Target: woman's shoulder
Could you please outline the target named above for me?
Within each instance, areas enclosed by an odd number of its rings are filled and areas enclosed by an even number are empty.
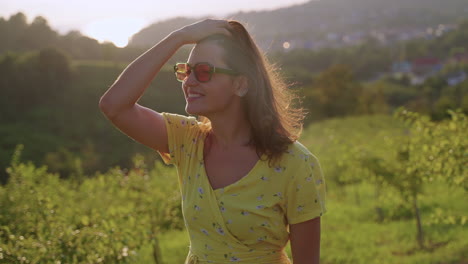
[[[316,155],[312,152],[305,146],[303,144],[296,140],[288,146],[288,148],[286,152],[283,156],[283,158],[289,165],[293,164],[297,164],[305,162],[314,161],[318,161],[318,159]]]
[[[192,116],[187,116],[179,114],[173,113],[163,112],[161,113],[166,120],[168,124],[175,125],[186,126],[184,125],[193,126],[198,126],[200,125],[196,117]]]
[[[162,115],[165,120],[167,128],[168,134],[172,134],[180,136],[184,138],[188,138],[189,137],[193,139],[199,137],[207,131],[206,126],[203,122],[198,121],[196,117],[192,116],[188,116],[179,114],[163,112]]]

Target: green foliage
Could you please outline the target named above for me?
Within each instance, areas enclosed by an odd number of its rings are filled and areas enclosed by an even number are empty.
[[[49,173],[45,166],[37,167],[30,163],[19,163],[18,158],[21,147],[18,148],[8,171],[10,175],[8,183],[0,189],[0,250],[0,262],[15,263],[91,263],[128,263],[138,258],[139,250],[149,243],[156,244],[160,233],[167,229],[182,229],[179,193],[177,189],[177,176],[173,170],[169,170],[157,162],[151,170],[147,169],[142,157],[135,157],[133,169],[127,170],[114,168],[105,174],[97,174],[92,178],[82,179],[82,181],[60,180],[58,175]]]
[[[95,39],[85,36],[78,31],[74,30],[70,31],[65,35],[61,35],[55,30],[50,27],[46,18],[39,16],[35,17],[30,24],[27,21],[27,16],[20,12],[13,15],[7,20],[0,18],[0,36],[4,41],[0,42],[0,54],[11,51],[17,52],[21,52],[51,48],[62,50],[74,59],[87,60],[129,61],[143,52],[143,49],[133,47],[119,48],[111,43],[100,43]]]
[[[344,117],[332,119],[312,124],[304,131],[304,135],[301,141],[320,157],[324,167],[328,168],[326,174],[330,184],[330,188],[338,187],[351,184],[358,182],[371,180],[373,174],[371,169],[377,169],[377,166],[383,166],[380,161],[392,155],[392,150],[387,147],[392,145],[391,139],[404,133],[405,124],[387,115],[378,114],[380,115],[364,116]],[[369,167],[361,166],[369,161]],[[376,163],[371,165],[371,161]]]
[[[77,163],[81,163],[85,175],[99,170],[103,171],[110,167],[118,165],[126,167],[131,166],[130,157],[137,153],[142,153],[148,157],[153,154],[151,150],[135,143],[112,126],[101,113],[98,107],[99,98],[112,83],[127,64],[98,61],[69,61],[68,57],[58,50],[46,49],[40,51],[22,54],[10,53],[0,57],[0,89],[3,93],[0,97],[0,114],[2,118],[0,133],[2,148],[0,148],[0,182],[6,183],[5,169],[16,145],[21,143],[25,146],[23,156],[37,165],[46,164],[51,172],[60,173],[61,177],[68,177],[76,173]],[[183,113],[184,103],[182,92],[171,71],[165,68],[156,76],[156,84],[151,84],[145,96],[139,103],[163,111]]]
[[[355,114],[358,98],[362,91],[362,86],[354,80],[353,74],[350,68],[344,65],[336,65],[319,75],[316,80],[314,90],[317,90],[319,101],[324,108],[322,111],[331,117],[342,116],[349,114]]]
[[[329,188],[341,188],[364,182],[374,183],[375,197],[379,202],[385,194],[385,189],[393,188],[408,207],[402,208],[411,211],[418,224],[418,241],[421,247],[425,247],[421,218],[422,211],[419,205],[421,197],[429,184],[444,184],[467,191],[468,177],[466,171],[468,141],[466,137],[468,122],[464,113],[460,110],[455,111],[449,110],[451,119],[438,122],[431,121],[429,117],[400,108],[394,114],[394,118],[383,116],[363,117],[350,117],[322,122],[317,126],[312,125],[306,132],[305,142],[321,159],[324,168],[330,168],[326,172]],[[376,220],[382,222],[394,218],[395,212],[384,210],[381,205],[376,204]],[[458,214],[453,214],[450,218],[454,224],[463,224],[467,221],[465,216]],[[356,203],[361,203],[361,195],[356,192],[355,197]],[[431,217],[435,219],[440,218],[440,213],[434,212]]]
[[[420,177],[426,181],[439,180],[444,181],[450,185],[461,187],[468,191],[468,175],[466,169],[466,164],[468,164],[468,139],[465,132],[468,131],[468,121],[466,116],[460,109],[456,110],[447,110],[452,119],[436,122],[431,122],[427,116],[421,116],[420,114],[407,111],[404,109],[400,109],[394,114],[412,126],[404,150],[408,156],[409,163],[406,170],[417,171],[420,173]]]
[[[334,65],[313,78],[312,84],[302,88],[300,92],[303,96],[303,104],[311,112],[306,121],[307,124],[312,120],[317,120],[336,117],[366,114],[384,114],[388,112],[388,105],[383,91],[385,87],[381,85],[371,86],[366,87],[355,79],[352,69],[348,65]]]

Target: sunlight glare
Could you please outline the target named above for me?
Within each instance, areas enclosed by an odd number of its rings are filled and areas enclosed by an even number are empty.
[[[87,24],[84,28],[84,33],[90,37],[94,38],[100,42],[110,41],[114,43],[118,47],[124,47],[128,44],[129,38],[143,28],[147,24],[143,19],[135,18],[109,18],[95,21]]]

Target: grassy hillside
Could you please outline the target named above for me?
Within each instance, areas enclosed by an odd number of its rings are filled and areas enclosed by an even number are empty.
[[[388,212],[393,212],[393,219],[380,223],[375,220],[376,214],[374,207],[377,203],[373,194],[373,187],[368,184],[362,184],[342,189],[329,188],[327,200],[329,212],[322,217],[321,264],[350,264],[373,263],[392,264],[396,263],[407,264],[448,263],[459,264],[468,262],[468,255],[465,251],[468,247],[466,223],[462,225],[450,222],[448,216],[455,212],[467,212],[468,206],[463,202],[467,196],[462,190],[452,189],[444,185],[432,186],[423,197],[423,218],[426,222],[425,227],[428,231],[428,239],[431,245],[425,250],[417,249],[415,223],[411,216],[411,210],[389,190],[384,199],[378,203]],[[160,237],[163,259],[169,264],[183,263],[187,254],[189,245],[187,231],[170,231]],[[151,254],[151,247],[146,247],[140,252],[143,254],[141,263],[149,263]],[[359,203],[355,200],[354,192],[360,193]],[[288,242],[287,252],[291,259],[290,246]]]

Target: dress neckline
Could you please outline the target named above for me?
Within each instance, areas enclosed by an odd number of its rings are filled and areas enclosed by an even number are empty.
[[[203,134],[201,138],[200,148],[198,152],[198,154],[200,162],[201,169],[203,173],[203,176],[206,181],[206,182],[210,189],[216,193],[223,191],[224,192],[246,180],[246,178],[251,178],[249,177],[263,162],[263,155],[259,158],[255,164],[243,177],[232,183],[223,187],[218,188],[214,189],[211,184],[210,180],[209,180],[205,165],[204,153],[205,141],[207,137],[208,133],[203,133]]]

